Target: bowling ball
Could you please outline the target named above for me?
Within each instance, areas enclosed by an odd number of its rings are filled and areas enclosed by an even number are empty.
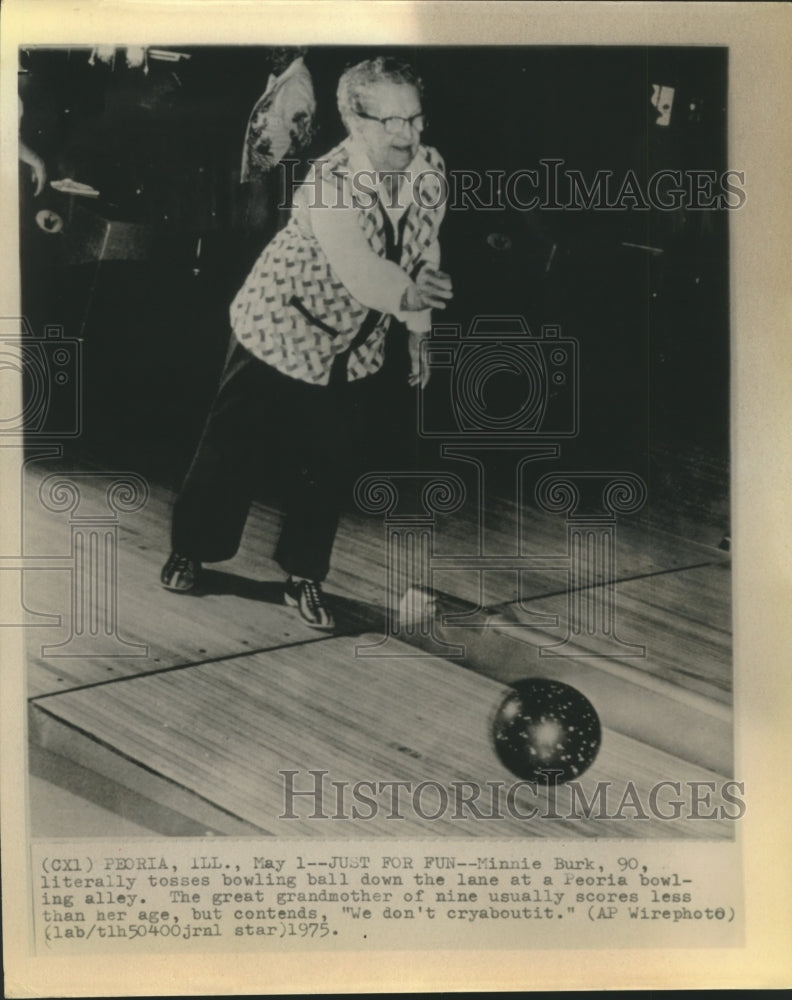
[[[566,782],[583,774],[596,758],[601,742],[600,720],[591,702],[574,687],[561,682],[540,678],[529,678],[515,683],[497,710],[493,725],[494,745],[500,760],[513,774],[522,779],[552,784]]]

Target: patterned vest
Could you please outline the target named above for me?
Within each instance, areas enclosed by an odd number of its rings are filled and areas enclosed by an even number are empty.
[[[314,184],[303,184],[295,194],[295,207],[289,221],[264,250],[230,307],[231,325],[239,342],[255,355],[283,373],[303,381],[326,386],[336,357],[352,348],[347,361],[347,376],[351,381],[373,374],[382,366],[386,333],[391,316],[374,313],[351,296],[338,278],[315,237],[298,218],[317,193]],[[361,229],[373,251],[398,263],[407,274],[414,275],[424,254],[435,241],[444,212],[443,163],[436,151],[423,145],[419,151],[432,169],[421,181],[419,203],[411,202],[399,220],[396,234],[381,204],[368,196],[355,199],[350,190],[348,176],[348,151],[344,142],[320,162],[326,192],[332,192],[343,181],[349,204],[354,204]],[[367,335],[361,344],[359,334],[365,322]]]

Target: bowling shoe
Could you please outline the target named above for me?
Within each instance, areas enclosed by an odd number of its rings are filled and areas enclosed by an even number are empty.
[[[178,592],[189,592],[194,588],[201,566],[200,562],[172,551],[161,572],[161,585],[167,589]]]
[[[333,616],[327,607],[321,586],[318,582],[306,579],[295,578],[290,576],[284,587],[284,602],[287,606],[296,607],[305,623],[311,627],[328,630],[332,630],[334,626]]]

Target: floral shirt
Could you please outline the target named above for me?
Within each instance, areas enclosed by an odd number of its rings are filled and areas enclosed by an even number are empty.
[[[270,75],[266,90],[255,104],[248,122],[242,153],[241,178],[242,182],[256,179],[269,171],[288,155],[297,153],[306,148],[310,142],[316,105],[310,73],[301,57],[294,60],[280,76]]]

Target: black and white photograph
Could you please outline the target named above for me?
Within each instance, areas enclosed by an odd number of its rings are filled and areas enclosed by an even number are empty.
[[[16,60],[16,158],[4,145],[3,169],[15,185],[17,301],[3,300],[1,449],[4,464],[3,635],[17,645],[24,712],[23,771],[30,953],[36,957],[247,956],[400,949],[716,948],[746,946],[742,831],[755,804],[746,778],[743,671],[761,669],[735,643],[740,514],[734,489],[746,486],[738,408],[737,230],[760,193],[739,154],[734,51],[716,30],[706,42],[646,33],[634,40],[540,37],[527,15],[541,5],[444,4],[462,16],[524,7],[524,30],[486,38],[405,40],[383,33],[268,32],[261,4],[238,40],[152,21],[143,32],[63,31],[56,41],[18,23],[2,60]]]

